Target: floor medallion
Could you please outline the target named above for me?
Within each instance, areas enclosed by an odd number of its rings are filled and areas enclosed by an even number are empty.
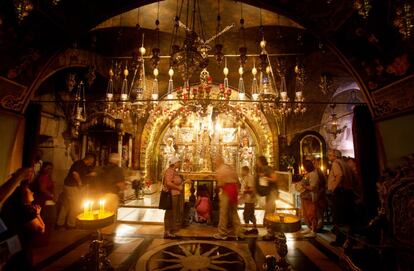
[[[148,270],[155,271],[172,270],[170,271],[179,270],[185,271],[196,270],[220,270],[224,271],[229,270],[235,271],[256,270],[254,262],[246,248],[246,251],[228,242],[205,241],[199,240],[192,240],[190,241],[182,241],[169,243],[155,248],[147,252],[138,261],[135,270]]]

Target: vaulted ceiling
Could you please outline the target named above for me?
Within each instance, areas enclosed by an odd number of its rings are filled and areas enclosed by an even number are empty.
[[[268,42],[268,52],[278,54],[299,54],[304,60],[307,75],[306,100],[311,101],[331,101],[333,93],[326,95],[320,92],[318,86],[321,73],[328,73],[332,75],[338,88],[349,86],[361,88],[368,103],[372,106],[370,93],[412,74],[413,42],[404,41],[393,24],[395,10],[401,1],[373,1],[368,19],[363,19],[354,8],[353,3],[359,1],[339,0],[314,0],[292,1],[287,0],[233,1],[201,0],[201,10],[207,38],[215,34],[217,9],[219,2],[223,27],[234,22],[236,26],[222,37],[224,54],[237,54],[241,41],[239,29],[240,3],[243,3],[243,16],[245,20],[247,53],[258,53],[260,37],[259,30],[261,14],[265,37]],[[12,0],[5,0],[0,3],[0,54],[1,58],[0,75],[23,85],[29,86],[35,81],[39,71],[51,57],[66,48],[76,47],[91,50],[103,56],[130,56],[141,41],[141,34],[145,32],[145,45],[148,51],[155,46],[155,22],[158,6],[157,1],[107,0],[62,0],[55,6],[48,0],[33,1],[35,6],[30,15],[21,22],[16,19],[15,9]],[[160,2],[160,46],[162,55],[167,55],[169,51],[173,18],[176,12],[176,3],[182,1],[166,0]],[[293,68],[295,64],[296,56],[292,56],[289,68],[291,75],[288,79],[288,89],[294,88]],[[212,65],[208,68],[218,82],[222,77],[222,67]],[[167,79],[168,61],[161,61],[160,71],[164,72],[160,79]],[[298,51],[297,35],[303,36],[304,47]],[[237,59],[229,60],[230,69],[237,70]],[[237,85],[237,74],[231,79],[231,84]],[[252,59],[248,59],[247,66],[252,67]],[[137,24],[141,27],[138,33]],[[249,86],[249,78],[245,84]]]

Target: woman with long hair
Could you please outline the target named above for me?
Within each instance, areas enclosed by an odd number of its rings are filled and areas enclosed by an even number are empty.
[[[41,216],[45,222],[46,228],[45,233],[35,240],[38,245],[47,245],[49,242],[50,236],[54,228],[57,215],[56,205],[55,198],[55,184],[52,178],[53,168],[53,164],[50,162],[43,162],[43,163],[38,176],[35,180],[33,184],[34,198],[34,202],[41,207]]]

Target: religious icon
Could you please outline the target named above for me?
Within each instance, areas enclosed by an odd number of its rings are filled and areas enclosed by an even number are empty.
[[[249,138],[246,136],[244,137],[243,137],[241,146],[240,151],[240,168],[244,166],[248,166],[250,168],[254,167],[253,166],[253,160],[254,154],[253,147],[250,146]]]
[[[202,138],[203,145],[202,152],[202,163],[200,163],[202,166],[202,172],[211,172],[212,170],[211,150],[211,140],[210,135],[208,129],[205,128],[203,131]]]
[[[305,135],[300,141],[300,152],[301,164],[303,164],[304,160],[314,160],[315,158],[319,158],[323,159],[323,153],[322,144],[321,140],[317,137],[313,135]]]
[[[168,162],[171,157],[176,156],[177,152],[177,147],[172,136],[168,136],[166,140],[166,144],[163,151],[163,163],[164,169],[168,167]]]

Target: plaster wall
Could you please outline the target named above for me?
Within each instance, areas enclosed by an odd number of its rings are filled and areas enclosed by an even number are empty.
[[[23,143],[24,125],[24,121],[23,117],[3,111],[0,111],[0,133],[1,137],[0,152],[0,184],[3,184],[6,180],[8,176],[21,166],[22,151]]]
[[[41,141],[38,148],[43,151],[43,155],[42,160],[52,162],[54,166],[53,177],[56,187],[55,191],[58,193],[62,191],[64,178],[65,178],[69,169],[73,162],[72,157],[72,144],[64,139],[63,134],[66,129],[66,122],[60,109],[55,103],[45,103],[42,107],[40,130]],[[44,95],[40,98],[47,100],[52,100],[55,98],[51,95]]]
[[[382,140],[385,154],[386,158],[386,166],[393,167],[398,165],[402,163],[401,157],[410,154],[414,153],[414,113],[411,114],[387,120],[382,121],[377,123]]]

